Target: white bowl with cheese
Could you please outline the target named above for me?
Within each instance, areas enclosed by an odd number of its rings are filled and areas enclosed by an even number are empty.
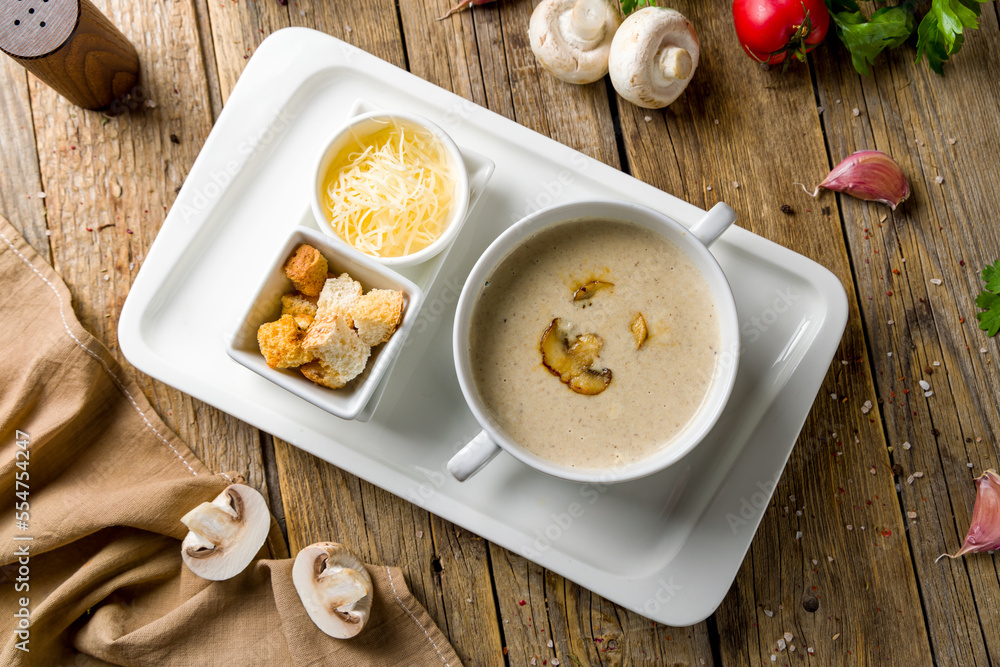
[[[396,268],[416,265],[431,259],[453,242],[466,218],[470,196],[468,172],[460,149],[442,129],[427,119],[412,113],[380,110],[356,115],[335,132],[318,156],[310,196],[312,210],[322,232],[386,266]]]

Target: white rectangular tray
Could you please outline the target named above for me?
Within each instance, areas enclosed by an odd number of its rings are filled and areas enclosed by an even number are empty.
[[[561,574],[642,615],[670,625],[689,625],[703,620],[717,608],[732,583],[842,335],[847,316],[846,294],[836,277],[813,261],[734,226],[711,248],[734,286],[744,344],[736,386],[723,417],[704,443],[672,468],[637,482],[614,485],[584,485],[548,478],[503,454],[469,482],[460,485],[445,472],[448,457],[479,431],[457,385],[450,346],[455,302],[471,265],[494,237],[526,213],[552,203],[597,197],[628,199],[655,208],[688,226],[705,212],[320,32],[291,27],[271,35],[256,51],[221,114],[150,251],[123,308],[119,329],[121,350],[137,368]],[[491,158],[496,164],[494,175],[435,280],[370,422],[341,421],[228,359],[224,342],[276,250],[292,227],[302,222],[315,152],[358,100],[421,114],[442,126],[462,146]],[[206,288],[226,284],[230,299],[203,299]]]

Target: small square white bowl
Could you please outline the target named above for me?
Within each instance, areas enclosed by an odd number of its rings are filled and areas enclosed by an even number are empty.
[[[296,227],[279,253],[236,327],[226,346],[226,352],[233,360],[301,398],[340,418],[353,420],[362,411],[382,377],[393,365],[415,320],[423,300],[423,291],[411,281],[373,259],[351,251],[347,246],[317,231],[302,226]],[[307,379],[298,369],[272,369],[266,363],[257,343],[257,331],[262,324],[278,320],[281,312],[281,296],[295,290],[282,268],[297,246],[304,243],[314,246],[326,259],[334,276],[346,272],[361,283],[366,293],[372,289],[390,289],[403,291],[404,299],[401,322],[389,341],[373,348],[365,370],[343,388],[333,389],[320,386]]]

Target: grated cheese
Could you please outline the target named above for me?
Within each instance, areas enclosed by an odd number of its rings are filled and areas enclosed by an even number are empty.
[[[355,138],[357,143],[335,162],[327,179],[326,204],[334,231],[356,249],[376,257],[398,257],[414,253],[430,245],[444,232],[451,214],[455,183],[444,146],[436,136],[425,130],[394,123],[367,137]]]

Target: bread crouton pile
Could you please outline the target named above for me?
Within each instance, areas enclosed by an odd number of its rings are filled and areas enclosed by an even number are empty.
[[[277,369],[298,367],[305,377],[317,384],[334,389],[341,388],[363,371],[371,354],[371,348],[389,340],[400,322],[403,303],[403,293],[395,290],[373,289],[364,295],[362,285],[345,272],[335,277],[329,270],[327,261],[316,248],[302,243],[284,265],[284,271],[297,290],[282,296],[282,311],[279,320],[260,325],[257,336],[260,349],[269,367]]]

